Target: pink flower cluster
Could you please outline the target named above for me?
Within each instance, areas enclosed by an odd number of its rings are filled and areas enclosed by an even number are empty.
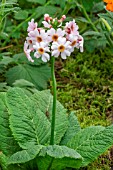
[[[39,28],[37,23],[36,23],[33,18],[28,24],[28,30],[27,28],[28,33],[28,36],[24,44],[24,51],[29,61],[34,62],[34,61],[30,55],[32,51],[34,53],[34,57],[39,58],[41,57],[42,61],[45,62],[49,61],[51,56],[52,56],[56,57],[61,56],[62,59],[66,59],[66,57],[71,55],[71,54],[74,50],[74,48],[80,49],[80,52],[83,52],[83,38],[80,34],[79,36],[78,27],[78,26],[75,22],[75,20],[68,22],[67,21],[64,27],[62,24],[66,17],[65,15],[62,16],[60,20],[59,19],[50,17],[48,14],[45,14],[44,17],[44,21],[42,21],[43,27]]]

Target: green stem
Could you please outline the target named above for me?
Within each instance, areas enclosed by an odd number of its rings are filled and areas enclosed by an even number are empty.
[[[54,137],[55,125],[55,121],[56,107],[56,101],[57,97],[56,90],[56,81],[54,68],[55,58],[53,57],[51,57],[51,72],[52,80],[52,84],[53,90],[52,88],[53,92],[53,102],[52,115],[51,130],[51,136],[50,141],[50,145],[54,145]]]
[[[2,5],[0,11],[0,33],[2,30],[2,25],[4,13],[4,11],[6,0],[2,0],[1,5]]]
[[[91,20],[89,16],[86,11],[86,10],[83,5],[81,0],[82,10],[82,11],[84,15],[93,29],[94,31],[98,32],[98,30],[95,26],[93,22]]]

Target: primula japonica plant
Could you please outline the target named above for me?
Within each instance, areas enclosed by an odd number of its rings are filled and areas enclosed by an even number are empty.
[[[50,60],[51,58],[51,68],[53,87],[53,103],[52,114],[51,131],[51,135],[50,144],[54,145],[54,138],[55,122],[56,102],[56,81],[54,71],[54,66],[55,58],[61,56],[62,59],[66,59],[67,55],[69,57],[71,53],[72,52],[73,52],[75,47],[79,49],[80,49],[81,52],[83,52],[83,38],[80,34],[79,36],[78,27],[78,26],[75,22],[75,20],[68,22],[63,27],[63,21],[65,20],[66,16],[64,15],[59,19],[50,17],[48,14],[45,14],[44,17],[44,21],[42,21],[42,22],[44,26],[43,28],[39,28],[37,27],[38,25],[36,22],[35,24],[33,18],[29,23],[28,30],[27,28],[28,33],[28,37],[26,39],[24,46],[24,51],[29,61],[34,62],[30,55],[30,52],[34,51],[34,57],[39,58],[41,57],[44,62],[46,62]]]
[[[67,111],[56,99],[56,82],[54,70],[54,63],[56,58],[61,56],[62,59],[66,59],[67,55],[69,58],[72,51],[73,52],[75,47],[83,51],[83,38],[79,34],[77,25],[74,20],[66,23],[64,27],[62,22],[66,18],[64,16],[59,20],[51,18],[49,15],[45,14],[43,23],[44,27],[39,29],[33,19],[29,22],[28,31],[28,36],[24,45],[24,50],[29,61],[33,62],[37,61],[30,56],[33,55],[37,58],[41,57],[44,62],[51,60],[51,68],[53,87],[53,97],[49,90],[45,90],[41,91],[36,90],[34,94],[29,92],[29,93],[23,88],[11,88],[5,93],[0,93],[0,130],[1,128],[0,137],[0,150],[2,151],[2,155],[5,160],[5,164],[2,158],[2,166],[3,170],[22,170],[32,170],[36,169],[41,170],[63,170],[67,168],[71,168],[78,169],[82,167],[86,166],[94,160],[101,154],[107,150],[113,143],[113,125],[107,127],[99,126],[92,126],[85,129],[81,129],[80,125],[76,117],[74,112],[68,113],[67,115]]]

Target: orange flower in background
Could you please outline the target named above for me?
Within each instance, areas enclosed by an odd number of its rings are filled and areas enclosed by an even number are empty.
[[[108,3],[106,6],[106,9],[112,12],[113,12],[113,2],[112,4]]]
[[[109,3],[113,3],[113,0],[103,0],[104,2]]]
[[[112,12],[113,12],[113,0],[103,0],[106,4],[107,2],[106,9],[108,10]]]

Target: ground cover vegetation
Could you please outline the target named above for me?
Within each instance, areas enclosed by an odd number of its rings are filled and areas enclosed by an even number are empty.
[[[35,156],[41,151],[41,155],[48,154],[48,156],[46,164],[50,161],[51,163],[50,157],[54,157],[56,153],[52,153],[52,148],[48,145],[48,153],[45,146],[42,150],[42,145],[47,139],[42,140],[44,136],[39,135],[40,147],[34,146],[34,150],[30,150],[28,144],[23,139],[22,135],[19,136],[18,131],[18,127],[16,128],[15,124],[19,124],[23,123],[19,119],[16,123],[15,121],[19,111],[22,117],[23,113],[19,107],[22,107],[27,115],[28,113],[23,105],[24,101],[29,106],[29,110],[31,110],[30,106],[33,102],[40,107],[42,100],[46,100],[42,110],[43,113],[46,107],[46,117],[49,119],[49,110],[52,104],[51,103],[49,109],[47,101],[51,96],[49,90],[45,96],[43,90],[50,89],[52,88],[51,74],[51,63],[46,63],[39,59],[32,63],[28,61],[23,51],[23,47],[27,34],[28,23],[33,17],[40,27],[43,20],[43,15],[47,13],[51,16],[61,18],[62,14],[67,16],[65,23],[68,22],[74,18],[76,22],[79,26],[79,30],[84,39],[84,53],[79,53],[77,49],[65,60],[59,58],[55,60],[55,72],[57,83],[57,98],[60,103],[57,103],[57,107],[64,113],[66,108],[70,114],[69,120],[74,119],[77,125],[74,130],[80,131],[79,127],[84,128],[91,126],[97,126],[97,129],[91,130],[93,135],[94,132],[103,131],[103,126],[106,127],[112,125],[113,121],[113,31],[112,27],[113,23],[112,1],[92,0],[65,0],[61,1],[45,0],[2,0],[0,3],[0,92],[0,127],[1,131],[0,138],[0,159],[1,169],[5,170],[22,169],[44,169],[49,169],[52,167],[43,167],[40,163],[34,167],[36,161]],[[95,156],[91,157],[93,163],[89,164],[91,161],[88,160],[81,151],[81,147],[77,150],[85,159],[82,167],[80,166],[81,162],[81,156],[76,154],[76,159],[68,149],[68,147],[64,148],[60,148],[58,144],[56,150],[59,151],[60,149],[65,150],[63,157],[67,156],[65,152],[68,152],[74,160],[78,159],[77,166],[79,167],[74,167],[73,160],[69,160],[71,165],[73,165],[70,169],[74,169],[78,168],[82,170],[108,170],[113,168],[113,159],[112,136],[113,132],[111,130],[106,141],[104,141],[104,132],[103,135],[103,147],[107,140],[108,145],[105,149]],[[57,132],[55,144],[62,143],[60,144],[65,144],[70,136],[61,141],[66,130],[62,128],[63,126],[67,127],[68,121],[61,112],[59,119],[57,115],[57,124],[61,119],[65,123],[60,125],[62,130]],[[32,152],[31,157],[23,157],[23,161],[17,154],[10,158],[9,162],[10,166],[7,167],[7,155],[11,157],[15,152],[20,151],[24,154],[26,147],[28,154]],[[53,164],[53,169],[61,167],[65,169],[65,162],[56,166],[55,160]],[[66,146],[71,146],[74,150],[77,146],[73,146],[73,140]],[[16,140],[14,141],[9,128],[9,122],[10,120],[10,127]],[[50,128],[49,120],[47,124],[48,132]],[[94,161],[95,158],[104,152],[106,152]],[[43,98],[38,102],[38,95]],[[9,120],[8,113],[13,116]],[[31,161],[27,164],[23,165],[23,163],[27,161]],[[44,117],[44,128],[46,125],[46,121]],[[43,164],[45,160],[39,158]],[[17,107],[15,111],[13,102]],[[74,118],[73,115],[76,115],[78,119]],[[87,138],[87,130],[82,133],[86,133]],[[9,141],[4,143],[4,139]],[[58,156],[56,161],[60,160]],[[29,98],[32,100],[30,104]],[[18,106],[16,103],[22,104]],[[38,114],[38,118],[42,119]],[[6,125],[2,125],[4,121]],[[65,109],[61,106],[64,105]],[[78,120],[80,123],[80,127],[78,122]],[[79,140],[79,134],[77,139]],[[96,153],[96,150],[92,152]],[[57,125],[56,124],[58,130],[58,123]],[[5,100],[5,95],[7,96]],[[21,146],[23,150],[20,149]],[[18,140],[19,146],[17,143]]]

